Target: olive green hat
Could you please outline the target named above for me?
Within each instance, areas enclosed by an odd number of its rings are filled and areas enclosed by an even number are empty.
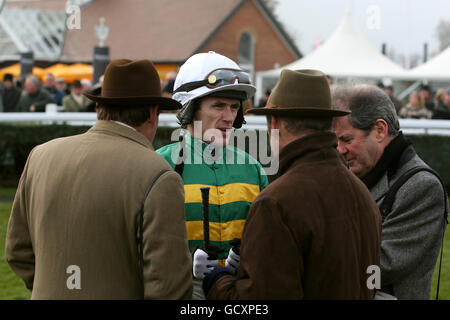
[[[247,113],[258,115],[266,115],[316,117],[337,117],[349,115],[350,111],[334,110],[331,106],[331,97],[330,88],[325,74],[317,70],[290,70],[286,69],[281,72],[280,77],[267,102],[265,108],[253,108],[247,111]]]

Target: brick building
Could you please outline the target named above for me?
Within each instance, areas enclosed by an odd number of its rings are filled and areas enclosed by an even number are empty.
[[[146,58],[154,62],[163,78],[165,73],[174,70],[193,54],[212,50],[230,57],[251,73],[264,70],[272,69],[276,66],[282,66],[301,58],[301,53],[266,6],[262,0],[87,0],[70,0],[80,6],[80,29],[66,29],[66,19],[58,19],[54,24],[65,24],[51,30],[63,30],[62,39],[53,45],[53,56],[48,61],[72,63],[77,62],[91,63],[93,58],[93,47],[99,44],[94,31],[102,17],[110,31],[104,45],[109,47],[111,59],[120,58],[139,59]],[[32,1],[19,1],[6,4],[5,10],[14,10],[15,15],[20,10],[41,14],[47,14],[65,13],[65,1],[60,0]],[[9,51],[18,43],[18,37],[13,38]],[[45,56],[34,54],[37,62],[45,60]],[[39,48],[48,43],[46,38],[39,44]],[[23,51],[23,46],[15,51],[16,55]],[[8,57],[14,56],[14,52],[8,52]]]

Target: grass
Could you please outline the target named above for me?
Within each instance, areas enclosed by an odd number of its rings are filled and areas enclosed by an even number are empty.
[[[444,241],[444,248],[441,266],[441,276],[439,290],[439,300],[450,300],[450,230],[446,230]],[[433,279],[430,299],[435,300],[436,296],[436,288],[438,276],[439,263],[440,255],[436,264],[435,269],[433,276]],[[449,226],[446,227],[449,229]]]
[[[15,192],[16,192],[16,188],[0,188],[0,198],[14,198]]]
[[[12,202],[0,202],[0,300],[6,300],[29,299],[31,294],[22,281],[10,268],[5,259],[5,239],[8,221],[12,205]],[[450,300],[450,230],[446,231],[444,243],[444,250],[442,264],[439,297],[440,300]],[[435,299],[436,293],[436,285],[438,274],[439,261],[438,259],[433,277],[432,287],[430,299]],[[0,196],[13,198],[16,189],[5,189],[0,188]]]
[[[0,202],[0,300],[10,300],[29,299],[31,294],[29,290],[25,287],[24,283],[11,269],[7,263],[5,259],[5,241],[7,226],[12,205],[12,202]]]

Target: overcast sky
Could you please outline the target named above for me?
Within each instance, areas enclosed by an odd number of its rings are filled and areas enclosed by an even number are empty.
[[[429,55],[438,51],[439,45],[436,35],[436,28],[441,18],[450,21],[450,0],[278,0],[279,4],[276,8],[276,13],[278,17],[284,24],[289,33],[294,37],[301,52],[305,55],[312,51],[318,38],[323,42],[327,40],[339,24],[346,10],[349,6],[353,8],[353,22],[358,29],[377,49],[381,50],[382,43],[386,43],[388,52],[393,49],[396,55],[408,55],[416,53],[422,55],[424,42],[428,43]]]

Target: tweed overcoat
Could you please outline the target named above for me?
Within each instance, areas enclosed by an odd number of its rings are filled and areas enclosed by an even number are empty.
[[[123,125],[108,121],[99,121],[88,132],[75,136],[56,139],[34,148],[30,154],[23,172],[15,198],[7,231],[6,248],[6,258],[11,267],[23,280],[32,293],[31,299],[138,299],[144,297],[148,299],[171,299],[190,298],[192,290],[191,257],[188,248],[184,212],[184,193],[182,181],[163,158],[155,153],[149,141],[140,133]],[[140,209],[147,189],[156,175],[163,169],[170,169],[157,179],[145,201],[143,220],[143,280],[139,270],[138,236],[140,232]]]
[[[380,260],[382,290],[395,296],[399,299],[430,299],[431,284],[433,274],[446,225],[444,217],[444,191],[437,177],[427,171],[421,171],[412,176],[398,191],[391,209],[382,224],[381,262]],[[409,146],[403,152],[397,165],[397,171],[389,180],[386,172],[380,180],[369,190],[377,203],[381,204],[390,187],[408,170],[417,166],[427,166],[423,160],[416,154],[413,147]]]
[[[343,165],[336,150],[337,138],[332,132],[313,134],[299,139],[285,146],[280,154],[280,176],[261,192],[252,204],[244,230],[241,247],[241,258],[237,278],[227,275],[218,279],[209,292],[207,299],[372,299],[375,291],[367,287],[367,280],[370,275],[367,271],[369,266],[379,264],[381,233],[381,217],[376,204],[365,185]]]

